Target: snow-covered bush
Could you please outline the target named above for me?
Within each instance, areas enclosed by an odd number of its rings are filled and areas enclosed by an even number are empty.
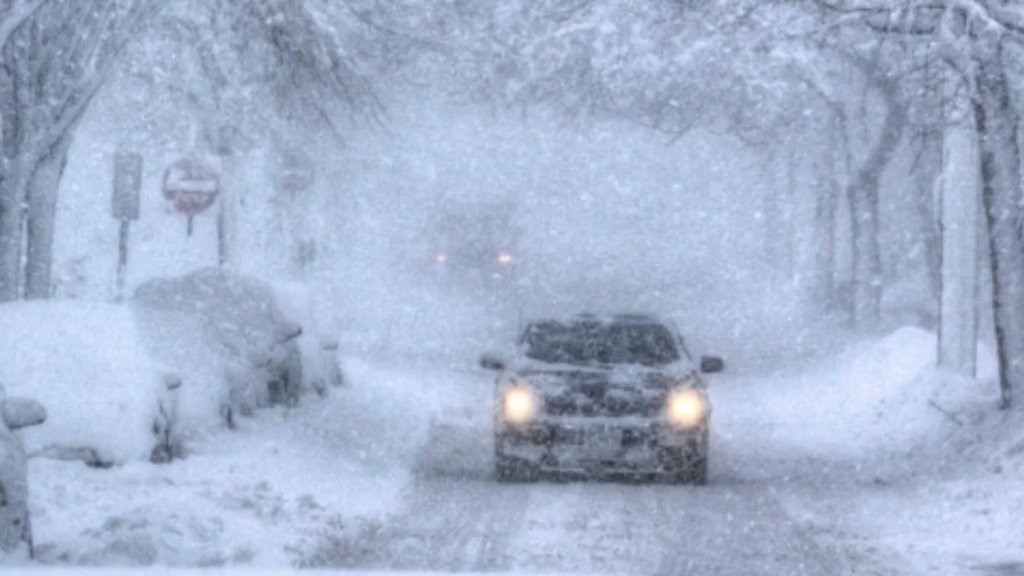
[[[23,435],[27,451],[62,458],[81,459],[95,465],[107,465],[126,461],[168,457],[174,450],[176,399],[175,378],[149,356],[141,342],[135,321],[128,309],[114,305],[76,302],[23,302],[0,305],[0,378],[10,394],[34,398],[46,407],[49,418],[41,425],[25,429]]]

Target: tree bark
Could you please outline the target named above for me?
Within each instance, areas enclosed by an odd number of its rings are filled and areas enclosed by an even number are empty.
[[[1001,407],[1010,407],[1013,388],[1024,385],[1024,300],[1024,245],[1017,229],[1021,211],[1020,151],[1018,141],[1020,116],[1011,103],[1008,82],[1001,55],[979,58],[976,80],[977,94],[974,108],[980,139],[982,191],[989,234],[989,253],[993,278],[993,306],[1000,373]]]
[[[945,369],[972,378],[976,376],[978,268],[978,238],[981,176],[976,123],[972,117],[947,127],[944,141],[941,212],[942,237],[941,274],[939,305],[938,364]]]
[[[914,199],[918,223],[923,263],[933,294],[939,296],[941,288],[941,241],[937,219],[937,202],[936,185],[942,162],[942,139],[928,134],[924,139],[917,168],[919,173],[915,181],[915,194]]]
[[[0,303],[18,299],[20,292],[23,238],[24,234],[24,165],[23,158],[15,157],[4,162],[4,174],[0,176]]]
[[[854,326],[869,329],[878,326],[881,317],[882,273],[879,233],[879,204],[881,177],[900,144],[907,120],[907,111],[894,95],[888,94],[886,98],[888,105],[886,116],[879,138],[870,155],[857,172],[847,191],[848,200],[851,208],[851,225],[853,252],[853,269]],[[892,92],[890,88],[882,92]]]
[[[37,163],[28,184],[28,207],[26,227],[25,299],[48,299],[52,294],[52,259],[58,189],[66,165],[71,139],[70,134],[65,134]]]
[[[815,291],[823,305],[824,309],[830,309],[835,305],[836,254],[836,233],[839,196],[841,192],[841,187],[836,177],[822,174],[818,182],[819,188],[815,200],[816,235],[815,269],[816,283]]]

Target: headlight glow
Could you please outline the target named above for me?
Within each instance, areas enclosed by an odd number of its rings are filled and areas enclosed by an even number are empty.
[[[527,388],[522,386],[517,386],[506,391],[503,398],[502,406],[502,410],[505,421],[512,423],[523,423],[529,421],[535,416],[537,409],[537,403],[533,392]]]
[[[705,409],[703,400],[697,391],[692,389],[676,389],[670,393],[667,405],[667,413],[669,421],[675,426],[684,427],[693,427],[698,425],[704,417]]]

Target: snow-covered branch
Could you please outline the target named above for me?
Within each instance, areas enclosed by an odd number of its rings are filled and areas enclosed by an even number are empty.
[[[0,65],[3,65],[3,48],[18,29],[26,22],[45,4],[47,0],[16,0],[11,8],[0,16]]]

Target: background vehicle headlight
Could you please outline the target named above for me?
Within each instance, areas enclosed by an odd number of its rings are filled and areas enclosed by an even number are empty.
[[[535,416],[537,409],[537,402],[534,393],[526,387],[517,386],[506,391],[503,398],[502,407],[503,416],[506,421],[512,423],[521,423],[529,421]]]
[[[688,389],[678,389],[671,392],[668,399],[667,410],[668,419],[674,425],[681,427],[695,427],[700,423],[705,414],[705,406],[702,397],[696,390]]]

